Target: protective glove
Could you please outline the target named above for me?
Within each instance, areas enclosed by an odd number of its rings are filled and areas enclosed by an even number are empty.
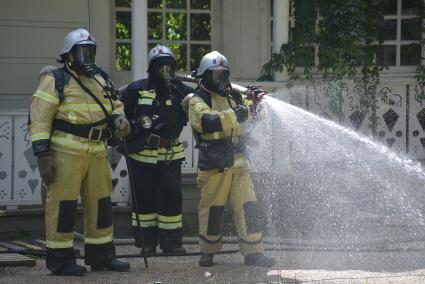
[[[237,120],[240,124],[248,119],[248,108],[243,105],[239,104],[234,108],[235,115],[236,113]]]
[[[266,91],[261,88],[261,86],[255,85],[248,85],[247,88],[246,95],[247,99],[252,100],[254,104],[254,106],[256,106],[261,103],[261,102],[263,98],[267,93]]]
[[[45,152],[38,154],[37,161],[38,168],[43,182],[46,186],[50,185],[54,180],[55,163],[54,162],[53,153],[51,152]]]
[[[191,94],[186,95],[181,102],[181,104],[180,104],[183,110],[186,114],[186,116],[188,116],[189,104],[190,99],[192,98],[194,94],[193,93],[189,93]]]
[[[123,138],[129,134],[130,132],[130,125],[128,121],[125,117],[124,115],[118,115],[114,120],[115,131],[114,132],[114,136],[119,139]]]

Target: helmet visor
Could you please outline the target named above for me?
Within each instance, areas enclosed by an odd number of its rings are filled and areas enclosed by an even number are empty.
[[[211,78],[213,82],[219,85],[223,85],[228,83],[229,81],[229,71],[227,70],[211,70]]]
[[[73,47],[73,51],[74,61],[76,61],[83,65],[88,65],[95,64],[96,46],[94,45],[77,45]]]
[[[167,80],[172,80],[175,76],[175,71],[173,66],[166,64],[165,65],[161,65],[158,69],[158,73],[161,78]]]

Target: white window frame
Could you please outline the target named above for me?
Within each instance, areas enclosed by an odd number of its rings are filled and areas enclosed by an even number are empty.
[[[401,15],[402,7],[402,0],[397,0],[397,15],[384,15],[384,20],[397,20],[397,31],[396,40],[388,40],[384,41],[382,45],[396,45],[396,66],[391,66],[387,69],[382,71],[381,74],[398,74],[403,73],[407,74],[416,73],[417,66],[413,65],[409,66],[401,66],[401,45],[408,45],[414,43],[420,44],[420,40],[401,40],[401,24],[402,20],[409,19],[418,18],[417,15]],[[418,66],[420,63],[418,61]]]
[[[148,44],[156,44],[158,43],[163,45],[174,44],[186,44],[186,68],[183,72],[191,72],[190,63],[190,45],[195,44],[210,45],[212,50],[212,29],[210,34],[210,40],[190,40],[190,18],[191,14],[210,14],[210,20],[211,30],[213,27],[213,12],[212,14],[214,0],[210,0],[210,4],[211,6],[210,10],[204,9],[190,9],[190,0],[186,0],[186,9],[165,8],[165,4],[166,0],[162,0],[162,8],[148,8],[148,13],[153,12],[162,14],[162,39],[158,40],[154,39],[148,39]],[[186,40],[166,40],[166,13],[182,13],[186,14]]]
[[[210,9],[190,9],[190,0],[186,0],[186,9],[165,8],[165,4],[166,0],[162,0],[162,8],[148,8],[147,13],[153,12],[162,14],[162,38],[157,40],[155,39],[148,39],[147,44],[156,44],[158,43],[163,45],[174,44],[186,44],[186,70],[181,72],[190,72],[190,48],[191,44],[209,45],[212,51],[215,46],[213,42],[214,32],[213,33],[214,25],[214,12],[216,1],[210,0],[211,5]],[[186,13],[186,39],[182,40],[166,40],[166,13]],[[211,27],[210,40],[190,40],[190,18],[191,14],[209,14]],[[113,1],[113,41],[113,69],[117,74],[121,73],[131,72],[131,70],[116,70],[116,45],[120,43],[125,43],[132,44],[132,38],[128,39],[117,39],[115,30],[116,20],[116,12],[127,12],[131,14],[131,7],[115,7],[115,1]]]
[[[116,13],[119,12],[129,12],[131,17],[132,8],[130,7],[117,7],[115,6],[115,2],[116,1],[112,0],[113,12],[113,23],[112,27],[113,31],[113,49],[113,58],[112,67],[115,73],[116,72],[120,73],[122,72],[126,72],[130,73],[132,69],[128,70],[117,70],[116,65],[116,47],[118,43],[126,43],[132,45],[132,41],[131,34],[130,32],[130,38],[128,39],[118,39],[116,36]],[[130,49],[131,51],[131,46]]]
[[[397,15],[385,15],[383,19],[388,20],[393,19],[397,20],[397,31],[396,40],[388,40],[383,42],[382,45],[396,45],[396,66],[390,66],[379,73],[384,77],[390,77],[393,75],[412,77],[416,72],[417,66],[413,65],[409,66],[401,66],[401,45],[408,45],[414,43],[420,44],[420,40],[401,40],[401,21],[407,19],[418,18],[417,15],[401,15],[402,7],[402,0],[397,0]],[[319,62],[318,53],[318,46],[315,46],[315,66],[311,68],[312,75],[319,75],[318,73],[317,66]],[[295,19],[293,13],[293,0],[290,3],[292,12],[289,17],[290,27],[293,27],[295,24]],[[303,74],[304,67],[297,67],[294,74]],[[271,21],[273,21],[273,17],[271,16]],[[422,50],[423,55],[424,50]],[[422,33],[422,37],[424,36]]]

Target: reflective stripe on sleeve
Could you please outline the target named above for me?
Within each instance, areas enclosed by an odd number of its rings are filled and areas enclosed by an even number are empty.
[[[115,110],[113,110],[112,113],[114,115],[119,115],[124,114],[122,112]]]
[[[50,133],[46,132],[41,132],[33,134],[31,136],[31,141],[34,142],[40,140],[49,140],[50,138]]]
[[[37,97],[50,103],[55,104],[59,104],[59,98],[53,94],[48,93],[40,90],[39,89],[32,95],[35,97]]]

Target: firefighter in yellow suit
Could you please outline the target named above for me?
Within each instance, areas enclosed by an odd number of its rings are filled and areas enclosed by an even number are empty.
[[[87,30],[79,29],[71,32],[65,37],[64,46],[60,54],[64,66],[41,75],[38,87],[32,98],[29,122],[33,151],[37,158],[38,166],[42,180],[47,188],[47,195],[45,215],[47,256],[46,263],[48,269],[55,275],[73,275],[78,276],[86,274],[86,267],[76,264],[73,247],[73,235],[76,216],[78,198],[80,194],[84,209],[85,245],[85,264],[90,265],[92,270],[129,271],[129,263],[116,260],[113,238],[111,201],[112,182],[106,154],[107,146],[105,140],[111,137],[111,128],[107,128],[106,114],[111,115],[109,120],[114,127],[113,134],[119,139],[129,134],[129,124],[123,115],[123,107],[121,102],[115,99],[111,91],[113,86],[107,74],[95,65],[96,42]],[[89,93],[95,96],[99,102],[92,98]],[[105,112],[99,103],[103,105]]]
[[[189,118],[194,134],[199,152],[198,165],[198,186],[201,192],[201,198],[199,206],[199,232],[201,256],[199,266],[212,266],[214,254],[221,248],[221,226],[224,207],[229,199],[232,208],[239,240],[240,249],[246,265],[271,266],[275,265],[275,260],[264,255],[261,227],[258,221],[258,210],[256,198],[244,153],[245,149],[243,125],[249,122],[256,113],[259,94],[265,93],[256,87],[248,88],[249,98],[232,91],[229,79],[229,68],[227,59],[218,52],[214,51],[203,56],[195,75],[202,80],[199,87],[189,102]]]

